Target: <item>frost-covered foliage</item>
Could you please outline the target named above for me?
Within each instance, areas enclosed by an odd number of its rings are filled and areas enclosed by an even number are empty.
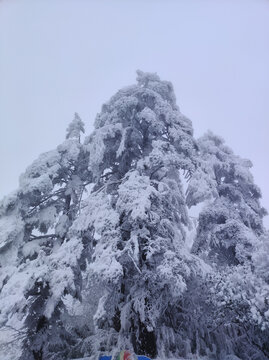
[[[200,202],[207,200],[206,204],[199,215],[199,225],[195,242],[193,247],[193,251],[198,254],[203,254],[212,261],[221,264],[234,264],[243,263],[250,258],[258,237],[263,234],[264,230],[262,222],[262,218],[266,213],[264,209],[260,206],[259,200],[261,196],[259,188],[254,184],[252,175],[249,169],[252,165],[250,161],[241,158],[237,156],[225,145],[223,140],[210,132],[197,141],[199,149],[197,160],[200,165],[193,175],[188,186],[187,197],[187,202],[189,206],[195,205]]]
[[[138,71],[137,84],[120,90],[103,107],[95,122],[95,131],[81,142],[84,125],[77,113],[67,129],[66,140],[54,150],[41,155],[21,176],[19,189],[0,202],[0,336],[8,331],[13,332],[19,355],[12,355],[14,360],[69,359],[87,356],[94,360],[102,353],[115,353],[125,348],[153,357],[189,358],[193,356],[222,360],[235,358],[250,360],[262,360],[268,358],[269,300],[268,255],[269,241],[262,224],[264,212],[259,203],[260,193],[249,170],[251,163],[233,154],[221,138],[209,133],[196,141],[193,136],[192,123],[179,111],[171,82],[163,81],[155,74]],[[190,252],[189,237],[194,231],[188,207],[204,204],[197,221],[197,230],[193,247]],[[0,358],[10,350],[12,339],[0,348]],[[183,190],[183,173],[189,185],[185,194]]]
[[[66,139],[72,138],[79,139],[80,142],[81,131],[83,133],[85,133],[84,123],[83,123],[81,119],[77,113],[75,113],[73,121],[70,123],[67,129]]]
[[[189,172],[195,171],[194,155],[196,147],[190,121],[183,116],[176,105],[172,85],[167,82],[162,82],[157,75],[138,72],[138,85],[121,90],[105,105],[96,120],[95,131],[85,142],[90,154],[90,165],[96,185],[93,192],[84,203],[84,208],[75,225],[78,230],[87,231],[91,229],[93,239],[92,260],[88,267],[88,281],[91,282],[91,277],[97,277],[104,287],[104,294],[100,299],[94,319],[96,332],[93,342],[100,342],[99,349],[105,348],[108,352],[117,347],[127,346],[132,348],[138,353],[146,353],[154,357],[162,346],[161,335],[164,311],[180,299],[186,289],[186,281],[196,269],[198,265],[186,249],[184,228],[189,225],[187,211],[179,174],[179,168]]]
[[[12,327],[17,331],[26,330],[27,336],[24,341],[24,345],[21,359],[53,358],[52,353],[57,349],[62,350],[62,341],[65,331],[61,334],[60,312],[64,310],[61,298],[65,293],[79,294],[79,281],[80,275],[77,269],[79,260],[83,251],[83,246],[80,239],[73,234],[69,236],[68,231],[80,210],[82,194],[86,186],[91,180],[91,173],[87,170],[88,154],[84,146],[80,144],[79,139],[71,136],[67,140],[52,151],[43,154],[28,167],[20,179],[20,186],[17,192],[8,197],[4,198],[0,205],[0,228],[1,232],[0,255],[1,272],[0,277],[1,290],[0,297],[0,323],[3,328]]]
[[[218,329],[225,334],[226,342],[228,332],[239,334],[228,341],[229,347],[244,359],[261,359],[269,357],[269,331],[268,326],[269,304],[268,279],[265,275],[268,271],[267,263],[268,238],[265,234],[262,219],[266,212],[261,206],[259,200],[261,196],[259,188],[254,184],[253,177],[249,169],[252,165],[250,161],[239,158],[224,143],[222,139],[209,132],[197,141],[199,150],[197,156],[198,166],[189,182],[186,201],[190,207],[200,203],[204,204],[199,216],[196,238],[193,245],[192,252],[200,256],[213,267],[214,271],[207,278],[210,299],[208,302],[218,315],[212,318]]]

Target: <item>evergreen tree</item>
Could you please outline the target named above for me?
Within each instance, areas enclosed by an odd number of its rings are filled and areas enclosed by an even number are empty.
[[[265,211],[260,205],[260,192],[250,172],[251,163],[236,156],[224,143],[222,139],[210,133],[195,141],[191,122],[179,111],[171,82],[163,81],[155,74],[138,71],[137,84],[121,89],[102,108],[96,119],[94,132],[81,143],[84,125],[77,113],[68,127],[65,141],[54,150],[41,155],[21,176],[19,189],[0,202],[0,328],[15,331],[22,351],[12,359],[28,360],[69,359],[90,356],[93,360],[103,353],[114,354],[124,348],[153,357],[189,357],[193,354],[219,360],[241,359],[246,360],[264,360],[269,357],[269,316],[268,237],[261,222]],[[187,207],[205,204],[199,215],[197,231],[191,252],[189,248],[191,223]],[[182,173],[188,180],[187,194],[183,190]]]
[[[67,140],[52,151],[42,154],[26,171],[21,177],[18,191],[2,201],[0,225],[1,230],[1,252],[0,256],[1,272],[1,325],[10,326],[17,329],[23,328],[27,334],[23,347],[22,359],[39,359],[54,358],[52,354],[55,353],[55,358],[60,359],[66,349],[63,337],[69,335],[62,328],[60,316],[63,307],[62,295],[69,292],[74,296],[79,296],[80,289],[80,273],[77,268],[83,252],[83,246],[77,238],[68,236],[68,231],[80,210],[81,198],[86,185],[91,182],[90,174],[87,169],[88,161],[88,153],[79,141],[79,132],[71,133],[70,126]]]
[[[175,101],[172,85],[159,79],[157,75],[138,72],[138,84],[121,90],[105,105],[96,120],[94,133],[85,142],[90,152],[90,164],[96,184],[94,190],[84,204],[85,206],[75,225],[78,231],[92,231],[88,241],[92,243],[91,261],[87,270],[89,283],[96,278],[103,284],[104,290],[93,318],[95,323],[94,343],[99,351],[108,351],[125,347],[132,348],[137,353],[143,353],[155,357],[158,352],[171,350],[177,347],[176,340],[166,345],[167,340],[163,339],[164,328],[169,328],[173,334],[177,331],[164,313],[172,310],[174,305],[182,296],[186,288],[186,280],[195,269],[192,256],[186,251],[185,238],[185,228],[189,223],[179,172],[180,168],[191,173],[194,169],[194,156],[196,146],[192,134],[191,123],[179,111]]]
[[[205,136],[198,140],[199,151],[197,160],[199,164],[189,183],[187,194],[187,202],[190,207],[200,202],[207,200],[206,204],[200,213],[196,238],[193,247],[193,252],[204,256],[212,262],[216,262],[222,265],[243,263],[250,258],[256,244],[257,238],[264,233],[262,219],[266,212],[261,206],[259,201],[261,193],[258,187],[254,184],[253,177],[249,169],[252,165],[249,160],[242,159],[234,154],[224,143],[222,139],[209,132]]]
[[[80,139],[81,133],[85,133],[84,123],[83,123],[81,119],[77,113],[75,113],[73,121],[70,123],[67,129],[66,139],[73,138],[78,139],[80,143]]]
[[[190,207],[204,201],[204,206],[199,215],[197,232],[192,251],[212,265],[214,270],[206,279],[206,287],[211,297],[199,302],[200,312],[207,311],[207,321],[199,324],[200,328],[208,328],[208,319],[217,331],[212,333],[215,345],[221,342],[218,353],[221,353],[226,347],[226,351],[232,351],[243,359],[265,359],[268,355],[268,333],[267,320],[265,315],[268,309],[268,285],[264,282],[262,274],[254,270],[257,265],[257,258],[264,253],[264,231],[262,219],[266,212],[261,206],[259,200],[261,196],[259,188],[254,184],[252,175],[249,170],[252,165],[250,161],[239,158],[224,143],[222,139],[209,132],[197,141],[199,149],[197,160],[199,164],[189,183],[187,193],[187,202]],[[208,305],[212,309],[211,316],[208,310]],[[201,285],[205,282],[203,278]]]

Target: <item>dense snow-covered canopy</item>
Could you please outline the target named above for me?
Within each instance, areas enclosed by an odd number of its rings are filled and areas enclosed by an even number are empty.
[[[268,354],[269,302],[269,283],[265,271],[267,264],[268,237],[261,222],[265,211],[259,204],[260,192],[250,172],[250,162],[234,155],[221,138],[209,133],[198,140],[194,140],[191,122],[179,111],[171,82],[163,81],[155,74],[138,71],[137,84],[121,89],[105,104],[96,118],[94,132],[81,143],[84,125],[77,113],[68,127],[65,141],[54,150],[41,155],[21,176],[19,190],[3,199],[0,205],[0,323],[2,331],[10,328],[18,335],[18,359],[65,359],[87,355],[95,358],[101,353],[109,352],[116,353],[119,349],[126,348],[154,357],[206,355],[221,359],[230,354],[242,355],[242,359],[265,359]],[[203,204],[196,223],[189,215],[188,207]],[[190,230],[196,233],[193,248],[189,249]],[[183,173],[187,180],[186,195],[183,188]]]

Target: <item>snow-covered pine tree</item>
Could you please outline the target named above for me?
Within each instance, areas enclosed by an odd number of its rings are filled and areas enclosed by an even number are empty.
[[[85,133],[85,131],[84,124],[80,117],[76,112],[73,120],[69,125],[67,129],[66,139],[73,138],[75,138],[79,140],[80,143],[80,139],[81,133]]]
[[[269,355],[268,346],[268,323],[266,316],[268,309],[268,284],[264,283],[263,275],[254,269],[259,269],[256,259],[264,257],[265,235],[262,219],[266,212],[260,205],[261,194],[259,188],[254,184],[253,177],[249,169],[252,165],[250,161],[238,157],[226,146],[221,138],[209,132],[197,141],[199,149],[197,159],[198,165],[189,183],[187,193],[187,202],[190,207],[204,201],[204,206],[199,215],[198,228],[192,251],[214,266],[214,270],[206,280],[204,285],[210,295],[202,306],[208,309],[208,305],[214,311],[210,314],[207,310],[207,321],[212,323],[217,332],[212,334],[215,338],[214,342],[219,348],[218,352],[231,350],[245,359],[265,359]],[[200,323],[202,329],[206,325]]]
[[[264,212],[259,203],[260,193],[249,170],[250,162],[241,159],[225,146],[223,140],[210,133],[197,141],[194,140],[191,122],[178,109],[171,83],[161,80],[157,75],[138,71],[138,84],[120,90],[103,107],[95,122],[95,131],[81,143],[80,136],[84,131],[84,125],[77,113],[67,130],[66,140],[54,150],[41,155],[21,176],[19,189],[0,202],[0,329],[10,329],[17,332],[21,347],[20,355],[12,355],[9,360],[64,359],[78,358],[86,355],[95,360],[100,353],[114,353],[125,348],[154,357],[182,356],[187,358],[192,354],[222,360],[235,354],[244,360],[262,360],[268,358],[269,281],[264,272],[267,265],[268,236],[264,232],[262,221]],[[207,201],[200,213],[197,232],[192,251],[189,250],[188,228],[191,224],[186,205],[192,206]],[[183,191],[181,177],[184,172],[189,181],[186,198]]]
[[[96,185],[84,204],[84,208],[74,225],[78,231],[91,233],[89,240],[92,244],[92,255],[87,270],[89,283],[102,283],[104,289],[94,316],[95,330],[92,342],[96,345],[95,351],[107,352],[125,347],[133,349],[137,353],[147,354],[154,357],[159,353],[177,352],[178,344],[172,310],[186,289],[186,280],[195,271],[197,266],[192,255],[188,253],[185,241],[185,227],[189,226],[189,221],[179,173],[180,168],[190,173],[194,171],[194,157],[196,145],[192,135],[191,122],[181,114],[176,104],[172,86],[169,82],[161,81],[156,74],[138,72],[138,84],[121,90],[105,105],[96,120],[94,133],[86,140],[85,145],[90,153],[90,165]],[[93,287],[93,294],[97,293]]]
[[[242,264],[232,265],[223,269],[216,269],[211,278],[211,300],[217,314],[216,320],[216,324],[225,323],[233,330],[234,337],[233,342],[233,350],[239,354],[242,359],[254,359],[265,360],[269,358],[269,283],[267,267],[268,267],[268,254],[269,238],[268,232],[257,238],[255,247],[249,255],[250,259]]]
[[[80,297],[80,274],[78,262],[83,252],[83,247],[79,239],[67,235],[68,231],[80,210],[81,197],[86,185],[92,181],[88,167],[88,154],[85,148],[80,142],[80,131],[83,131],[83,124],[76,113],[75,118],[68,128],[67,139],[54,150],[40,155],[20,178],[20,187],[16,192],[2,201],[0,206],[1,212],[0,224],[1,242],[0,255],[1,277],[0,311],[1,319],[1,326],[11,328],[26,335],[23,342],[21,359],[61,359],[61,353],[66,354],[68,335],[61,325],[60,314],[63,307],[62,298],[63,294],[70,293],[76,297]]]
[[[253,166],[250,161],[241,158],[235,155],[232,150],[225,145],[223,139],[209,132],[197,141],[199,149],[197,160],[199,164],[189,183],[187,191],[187,200],[188,206],[193,206],[203,201],[208,200],[206,204],[199,215],[197,234],[193,247],[193,252],[200,255],[204,254],[206,258],[221,265],[244,263],[244,261],[249,260],[256,244],[257,238],[264,233],[262,219],[266,212],[261,206],[259,200],[261,196],[260,189],[254,184],[253,177],[249,169]]]

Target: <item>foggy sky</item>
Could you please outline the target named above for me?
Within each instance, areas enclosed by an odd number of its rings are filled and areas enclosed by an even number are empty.
[[[102,105],[121,87],[135,83],[136,69],[158,73],[161,79],[172,81],[181,111],[192,120],[196,138],[209,129],[223,137],[235,153],[252,161],[255,180],[262,190],[263,196],[262,204],[269,210],[269,143],[268,139],[269,129],[269,1],[265,0],[207,0],[161,0],[98,0],[94,1],[72,0],[32,0],[1,0],[0,6],[0,198],[18,187],[18,177],[31,162],[42,152],[53,149],[64,140],[66,128],[76,110],[86,124],[87,132],[91,131],[96,113],[100,111]],[[265,223],[269,226],[268,216]]]

